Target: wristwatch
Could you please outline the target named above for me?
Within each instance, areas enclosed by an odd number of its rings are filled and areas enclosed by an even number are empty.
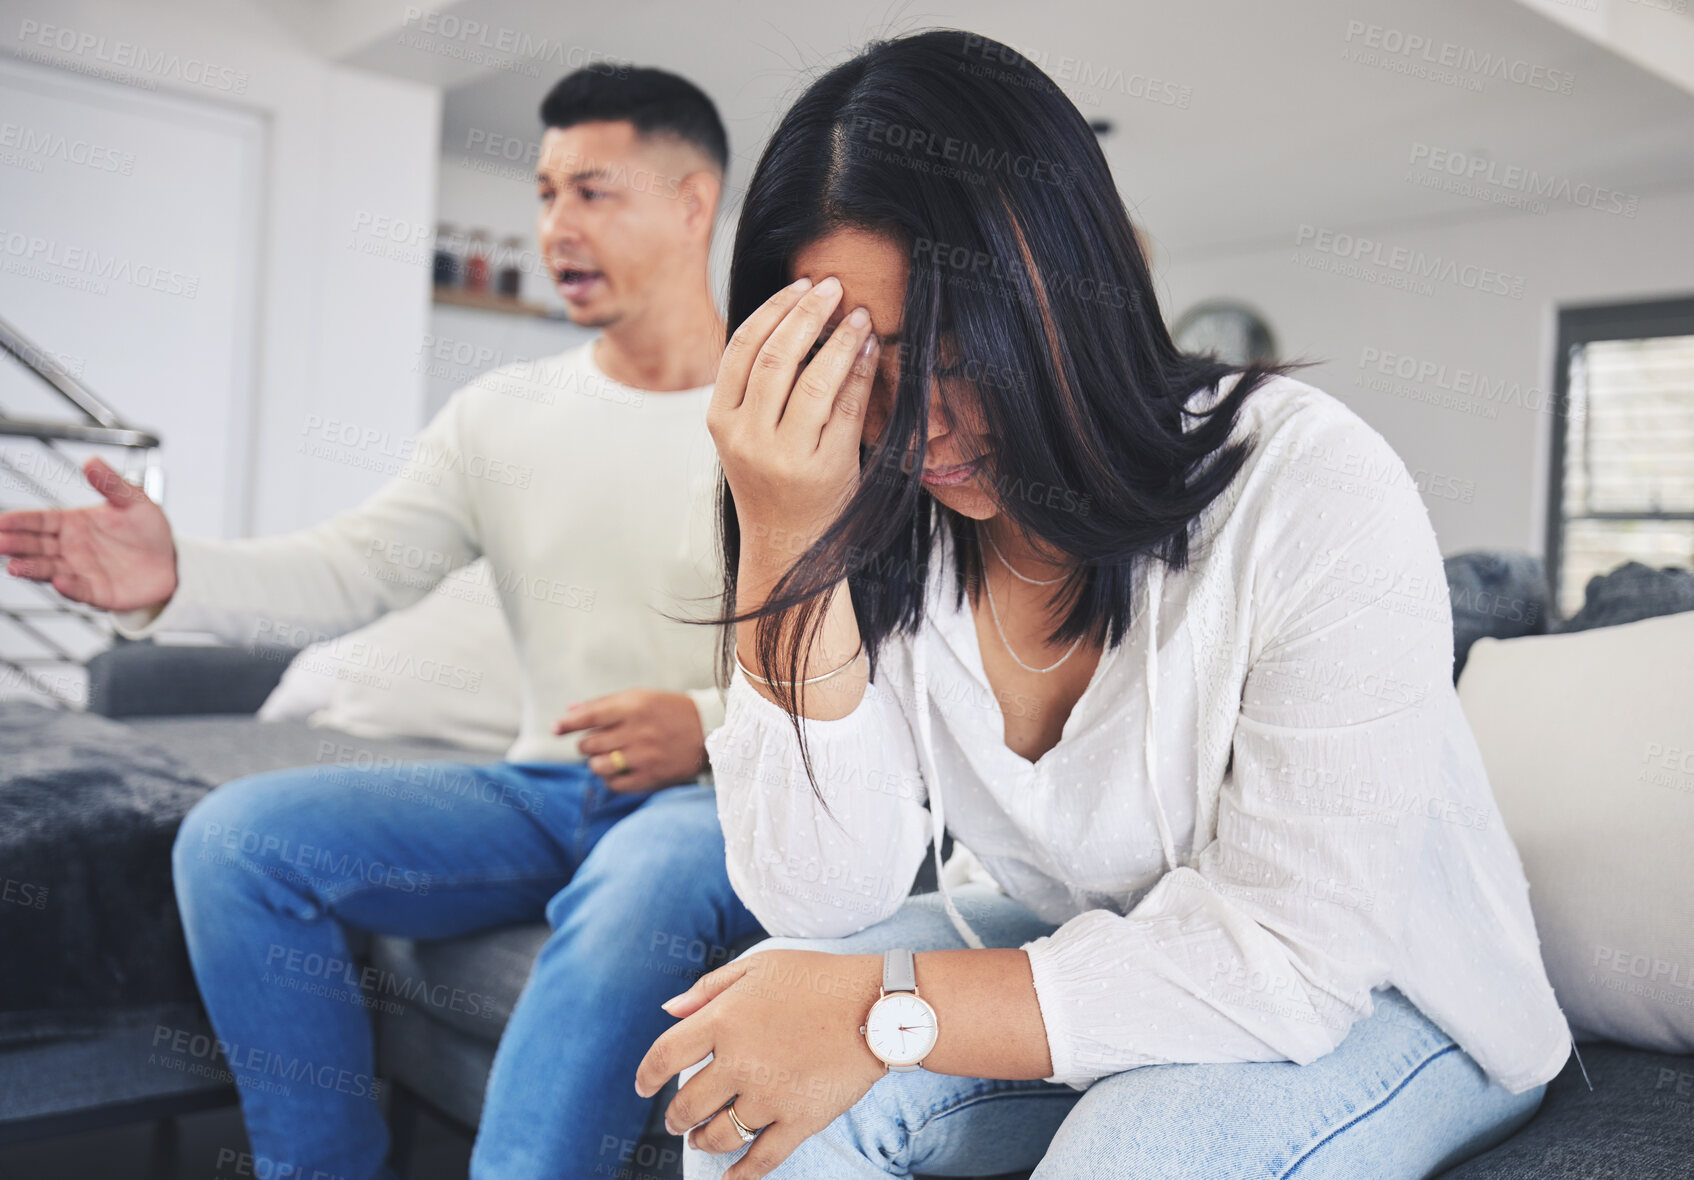
[[[873,1054],[887,1065],[889,1071],[907,1072],[919,1069],[922,1060],[933,1050],[938,1038],[937,1014],[928,1002],[918,995],[915,977],[915,958],[912,949],[902,948],[885,951],[881,993],[870,1009],[860,1030]]]

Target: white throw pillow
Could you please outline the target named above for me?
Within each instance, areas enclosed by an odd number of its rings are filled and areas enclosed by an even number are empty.
[[[367,738],[428,737],[471,749],[503,752],[515,740],[521,719],[521,675],[514,647],[483,559],[450,574],[425,598],[352,633],[302,649],[258,713],[260,720],[300,720]]]
[[[1694,1052],[1694,611],[1580,632],[1475,642],[1457,688],[1478,743],[1503,817],[1523,860],[1547,972],[1577,1040],[1601,1039],[1679,1055]]]

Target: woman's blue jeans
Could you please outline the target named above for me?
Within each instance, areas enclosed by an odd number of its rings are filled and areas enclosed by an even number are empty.
[[[185,818],[172,853],[176,890],[194,973],[239,1093],[258,1175],[329,1180],[388,1180],[388,1137],[373,1078],[373,1036],[364,983],[380,1002],[422,1005],[451,1020],[498,1019],[487,997],[383,977],[353,960],[345,928],[421,939],[445,938],[502,925],[547,921],[552,929],[498,1045],[470,1170],[477,1180],[617,1176],[629,1163],[653,1104],[634,1092],[634,1070],[650,1045],[673,1021],[658,1005],[728,958],[728,948],[763,931],[729,886],[713,789],[700,783],[641,793],[615,793],[583,765],[422,762],[379,768],[314,767],[249,776],[211,791]]]
[[[1011,1081],[961,1077],[923,1071],[885,1074],[856,1103],[767,1174],[770,1180],[846,1180],[909,1176],[982,1177],[1033,1170],[1031,1180],[1202,1180],[1361,1180],[1409,1180],[1433,1175],[1504,1140],[1536,1112],[1546,1087],[1514,1095],[1488,1080],[1476,1063],[1396,990],[1377,990],[1373,1015],[1355,1024],[1338,1049],[1303,1067],[1287,1062],[1138,1067],[1097,1080],[1085,1093],[1043,1081]],[[782,947],[861,955],[903,946],[917,950],[963,948],[934,893],[911,897],[893,917],[840,940],[765,939],[744,954]],[[952,893],[964,916],[989,947],[1014,947],[1057,928],[991,887],[975,884]],[[683,1160],[686,1180],[719,1178],[747,1149],[716,1155],[687,1146]],[[710,1056],[681,1073],[684,1084],[710,1060]]]

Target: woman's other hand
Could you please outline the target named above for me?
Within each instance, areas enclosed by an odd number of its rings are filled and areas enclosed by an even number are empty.
[[[635,1087],[644,1098],[660,1091],[668,1078],[712,1055],[712,1059],[682,1086],[666,1110],[666,1127],[679,1135],[694,1127],[688,1143],[700,1150],[724,1154],[739,1149],[743,1141],[724,1108],[733,1100],[736,1117],[757,1134],[746,1155],[727,1172],[724,1180],[757,1180],[786,1159],[805,1139],[822,1130],[866,1093],[887,1071],[859,1031],[880,990],[884,956],[877,954],[844,955],[818,951],[772,950],[743,956],[707,974],[664,1007],[682,1020],[657,1038],[637,1068]]]

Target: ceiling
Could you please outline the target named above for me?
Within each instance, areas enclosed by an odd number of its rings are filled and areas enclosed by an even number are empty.
[[[478,0],[438,5],[429,15],[382,0],[349,0],[335,29],[342,61],[444,86],[444,150],[461,152],[472,133],[536,140],[538,102],[552,82],[587,55],[669,68],[698,82],[718,103],[732,141],[730,197],[733,204],[770,127],[811,77],[871,39],[940,26],[969,29],[1006,42],[1044,65],[1088,117],[1113,121],[1104,146],[1130,212],[1167,260],[1292,243],[1300,224],[1351,230],[1515,215],[1478,199],[1421,187],[1406,178],[1418,145],[1649,198],[1657,190],[1694,185],[1694,60],[1679,86],[1677,70],[1646,70],[1597,36],[1536,10],[1554,0],[1197,0],[1183,5],[1145,0],[976,0],[970,4],[795,5],[771,0],[643,0],[565,6],[554,0]],[[1349,60],[1347,54],[1418,38],[1474,59],[1501,59],[1569,83],[1567,94],[1460,67],[1459,85]],[[1694,43],[1694,17],[1636,5],[1630,14],[1661,20],[1666,44]],[[1185,106],[1151,100],[1143,94],[1150,77],[1159,95],[1187,94]],[[1422,58],[1378,49],[1379,56],[1403,66]],[[511,51],[526,41],[539,52]]]

